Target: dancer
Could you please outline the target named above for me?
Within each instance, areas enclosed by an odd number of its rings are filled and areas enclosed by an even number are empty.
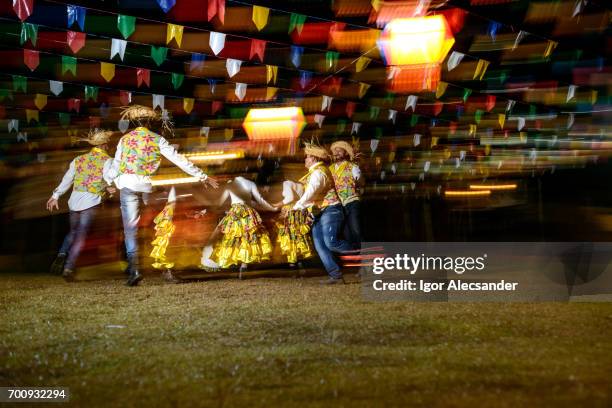
[[[113,131],[96,130],[89,133],[88,138],[82,139],[94,147],[90,151],[75,158],[71,163],[60,184],[53,192],[46,204],[47,210],[59,209],[58,200],[72,186],[72,192],[68,202],[70,213],[70,231],[66,236],[56,258],[51,267],[51,273],[60,274],[68,281],[73,280],[75,264],[85,241],[86,235],[106,191],[114,192],[113,188],[108,187],[103,176],[110,170],[112,159],[107,153],[108,143]]]
[[[362,180],[359,166],[354,162],[355,154],[351,145],[345,141],[337,141],[331,145],[330,149],[333,155],[334,162],[330,166],[330,170],[333,176],[336,189],[344,210],[345,216],[345,226],[344,230],[346,239],[354,249],[360,249],[361,245],[360,210],[360,195],[358,189]]]
[[[304,193],[304,185],[287,180],[283,182],[283,191],[282,189],[283,200],[277,206],[282,206],[281,213],[276,221],[277,235],[277,240],[282,254],[286,257],[291,268],[298,267],[298,274],[304,274],[302,260],[313,257],[313,246],[311,234],[311,230],[313,219],[312,214],[306,209],[293,210],[294,205]]]
[[[327,152],[323,147],[311,143],[305,145],[305,166],[309,171],[300,181],[306,183],[305,192],[292,208],[295,210],[310,209],[314,216],[314,222],[312,228],[312,232],[315,248],[329,276],[327,280],[321,281],[322,284],[331,284],[344,283],[343,276],[339,266],[334,259],[334,254],[352,250],[351,246],[347,241],[339,239],[338,235],[344,220],[344,216],[341,203],[334,186],[333,178],[325,162],[330,158]]]
[[[240,176],[229,181],[219,201],[219,205],[223,205],[229,197],[231,206],[216,228],[220,237],[215,245],[210,258],[221,268],[227,268],[231,266],[240,264],[239,275],[240,280],[248,264],[256,263],[269,260],[272,249],[271,241],[258,212],[250,205],[253,201],[268,211],[278,211],[278,209],[269,204],[261,195],[255,183]]]
[[[165,138],[151,129],[161,129],[161,133],[172,133],[172,124],[166,114],[146,106],[134,105],[122,111],[122,120],[129,120],[134,129],[122,137],[118,144],[113,164],[109,172],[109,180],[113,180],[120,191],[120,200],[124,231],[124,236],[128,262],[128,286],[136,286],[143,277],[139,272],[138,245],[138,224],[140,217],[140,202],[147,206],[149,194],[152,190],[151,177],[160,167],[162,155],[189,175],[199,178],[204,184],[217,189],[218,183],[214,178],[209,177],[172,147]],[[170,270],[164,270],[163,277],[168,281],[172,282],[176,281]]]

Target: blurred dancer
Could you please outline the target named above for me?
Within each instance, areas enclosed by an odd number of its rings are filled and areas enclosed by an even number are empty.
[[[272,245],[267,231],[258,212],[251,205],[253,201],[267,211],[277,211],[278,209],[269,204],[261,195],[255,183],[243,177],[237,177],[228,183],[219,200],[219,205],[223,205],[229,197],[231,206],[217,227],[220,237],[215,245],[210,258],[221,268],[227,268],[231,266],[240,264],[239,278],[242,278],[242,273],[247,270],[247,265],[264,261],[269,259],[272,252]]]
[[[146,106],[135,105],[125,109],[122,113],[122,120],[129,120],[134,129],[120,139],[109,175],[109,180],[113,180],[120,191],[121,212],[123,221],[125,245],[128,261],[128,286],[135,286],[143,278],[139,271],[138,248],[138,224],[140,217],[140,202],[146,205],[148,201],[148,195],[152,191],[151,176],[156,172],[160,165],[162,156],[166,158],[191,176],[199,178],[204,184],[217,188],[218,184],[216,180],[209,177],[172,147],[165,138],[151,129],[161,129],[160,133],[167,133],[172,134],[172,124],[166,114]],[[172,282],[177,281],[167,269],[163,274],[165,279]]]
[[[345,217],[345,225],[344,232],[346,240],[352,245],[353,249],[359,249],[361,245],[360,210],[360,195],[358,189],[361,179],[361,172],[359,166],[354,162],[355,156],[354,150],[350,144],[344,141],[337,141],[331,145],[330,149],[332,153],[334,161],[330,167],[333,177],[337,193],[344,209]]]
[[[304,193],[304,185],[290,181],[284,181],[282,190],[283,200],[278,206],[282,206],[281,213],[276,221],[277,235],[277,240],[282,254],[287,257],[287,260],[291,267],[297,267],[299,275],[304,273],[302,261],[313,256],[313,247],[312,238],[310,234],[313,220],[312,214],[306,209],[293,210],[293,206]]]
[[[309,171],[300,181],[306,183],[305,192],[292,208],[295,210],[310,209],[314,217],[312,232],[315,248],[329,276],[327,280],[320,282],[324,284],[335,284],[344,282],[342,273],[334,258],[334,254],[352,250],[351,245],[346,241],[338,238],[344,219],[342,205],[334,187],[333,178],[325,162],[329,160],[329,155],[323,147],[312,144],[307,144],[304,150],[305,154],[305,166]]]
[[[68,201],[70,224],[70,231],[66,236],[56,258],[51,267],[51,273],[60,274],[68,281],[73,279],[75,263],[83,246],[87,233],[107,188],[111,193],[115,190],[107,186],[103,176],[110,170],[112,160],[107,152],[109,139],[112,135],[112,131],[97,130],[91,132],[85,141],[94,147],[88,152],[77,157],[72,161],[59,186],[54,190],[52,195],[45,205],[48,210],[59,209],[58,200],[72,185],[72,192]]]

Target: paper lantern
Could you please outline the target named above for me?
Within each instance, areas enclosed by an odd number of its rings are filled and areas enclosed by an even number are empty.
[[[418,65],[386,68],[395,71],[387,73],[390,80],[388,87],[390,91],[398,93],[423,92],[432,92],[437,89],[441,74],[441,69],[439,64],[430,64],[426,65]]]
[[[305,126],[306,122],[301,108],[297,107],[287,107],[283,108],[272,108],[250,109],[243,123],[243,127],[247,134],[250,140],[265,140],[294,139],[298,137]]]
[[[386,64],[395,66],[402,65],[427,64],[441,63],[444,59],[454,43],[454,38],[446,20],[442,14],[433,16],[395,19],[386,26],[379,40],[379,47],[385,58]]]

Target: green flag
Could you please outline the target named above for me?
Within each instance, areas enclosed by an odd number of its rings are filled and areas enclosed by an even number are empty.
[[[464,91],[463,98],[464,103],[470,95],[471,95],[472,91],[471,89],[465,88]]]
[[[183,82],[184,78],[184,74],[176,73],[172,73],[171,76],[174,89],[176,89],[180,88]]]
[[[66,113],[60,113],[62,112],[58,113],[58,120],[61,126],[65,128],[66,127],[70,124],[70,114]]]
[[[117,26],[124,39],[127,39],[135,30],[135,24],[136,18],[132,16],[118,15]]]
[[[410,126],[413,127],[417,124],[419,119],[419,115],[415,114],[414,113],[411,117]]]
[[[380,107],[376,106],[371,106],[370,109],[370,119],[376,119],[379,115],[380,111]]]
[[[85,102],[86,102],[90,99],[97,101],[98,95],[98,87],[94,86],[87,86],[86,84],[85,89]]]
[[[168,49],[165,47],[159,47],[151,46],[151,57],[159,67],[165,60],[167,55]]]
[[[62,56],[62,65],[61,69],[62,75],[67,73],[69,70],[75,76],[76,76],[77,66],[77,60],[75,57],[67,56]]]
[[[22,45],[27,42],[28,38],[30,40],[33,46],[36,46],[37,38],[38,26],[33,24],[27,23],[22,23],[20,37],[20,44]]]
[[[13,99],[11,91],[7,89],[0,89],[0,101],[4,101],[5,98]]]
[[[337,126],[336,133],[340,134],[344,133],[346,126],[347,123],[346,120],[340,119],[337,124]]]
[[[15,91],[20,90],[24,93],[28,92],[27,91],[27,78],[22,76],[17,75],[13,75],[13,90]]]
[[[331,70],[336,68],[338,61],[339,57],[339,53],[334,51],[327,51],[326,54],[326,62],[325,66],[326,70]]]
[[[483,111],[479,109],[475,111],[475,121],[478,125],[480,123],[483,113]]]
[[[291,13],[288,33],[291,34],[294,29],[297,29],[299,35],[300,34],[301,34],[302,29],[306,19],[306,16],[301,14]]]

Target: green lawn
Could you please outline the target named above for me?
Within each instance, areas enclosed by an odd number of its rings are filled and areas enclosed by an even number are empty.
[[[612,304],[501,304],[363,303],[358,284],[318,287],[318,279],[263,278],[244,280],[221,280],[165,286],[158,278],[148,277],[139,288],[124,287],[122,279],[68,283],[48,275],[2,275],[0,282],[0,386],[68,386],[72,393],[71,404],[84,407],[103,406],[269,406],[451,406],[455,407],[494,406],[610,406],[612,399]]]

